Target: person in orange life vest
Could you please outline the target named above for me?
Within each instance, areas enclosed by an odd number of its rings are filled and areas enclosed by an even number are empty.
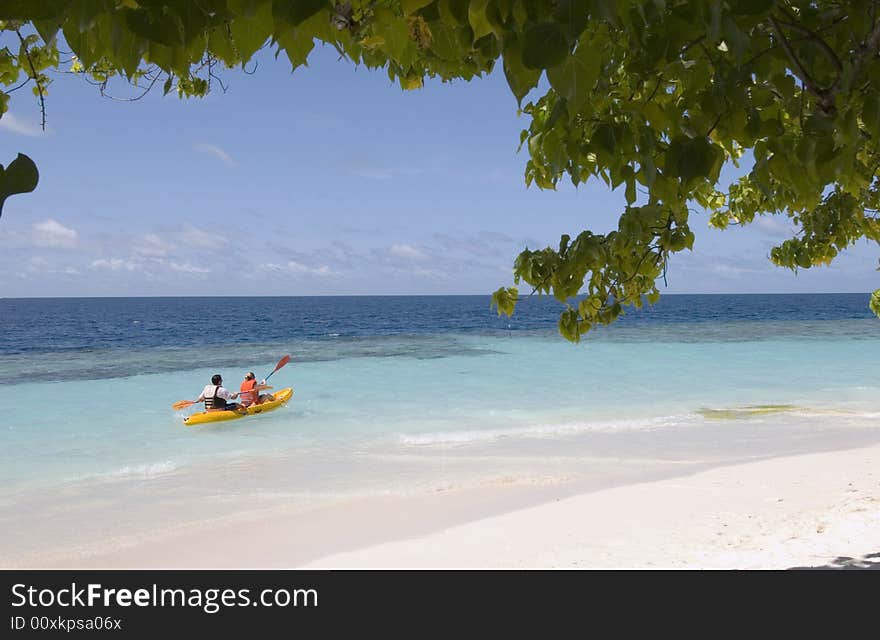
[[[254,372],[248,372],[245,377],[240,387],[240,391],[239,395],[241,399],[241,404],[246,407],[252,405],[274,400],[274,395],[270,394],[260,395],[259,391],[269,388],[264,381],[257,383]]]
[[[243,411],[245,407],[237,403],[229,402],[228,401],[238,398],[240,394],[231,392],[222,386],[222,378],[218,373],[211,378],[211,384],[205,387],[196,402],[204,402],[206,410],[210,411],[221,410]]]

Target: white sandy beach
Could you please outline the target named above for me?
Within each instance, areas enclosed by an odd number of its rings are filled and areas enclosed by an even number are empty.
[[[461,492],[448,491],[420,497],[362,500],[311,511],[258,513],[232,522],[213,522],[121,548],[84,556],[25,561],[28,566],[80,567],[385,568],[775,568],[834,566],[880,567],[880,446],[780,458],[709,470],[691,475],[570,496],[562,487],[496,487]]]
[[[784,568],[804,566],[880,566],[880,447],[862,449],[791,457],[721,468],[687,477],[622,487],[568,498],[455,527],[424,536],[317,559],[311,567],[441,567],[666,568]]]

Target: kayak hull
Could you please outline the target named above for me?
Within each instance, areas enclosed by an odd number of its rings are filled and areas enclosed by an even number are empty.
[[[258,405],[252,405],[247,408],[247,413],[235,411],[205,411],[194,414],[184,419],[185,426],[194,426],[202,424],[207,424],[240,419],[249,416],[269,412],[284,406],[291,399],[293,392],[293,388],[286,388],[274,393],[275,400],[264,402]]]

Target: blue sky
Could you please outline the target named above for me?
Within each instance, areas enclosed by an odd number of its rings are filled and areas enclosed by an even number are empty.
[[[557,244],[560,234],[613,229],[624,202],[622,191],[611,192],[600,183],[550,192],[524,187],[525,151],[517,153],[519,133],[527,125],[499,70],[482,80],[445,84],[430,81],[421,91],[403,92],[384,75],[339,60],[334,49],[318,48],[306,68],[290,73],[289,63],[263,51],[255,74],[225,71],[226,93],[217,90],[203,100],[181,101],[158,90],[135,103],[103,99],[95,88],[74,75],[57,75],[47,98],[48,132],[39,132],[39,104],[26,89],[13,94],[10,112],[0,120],[0,162],[6,164],[22,151],[36,160],[42,176],[36,192],[8,199],[0,223],[0,296],[463,294],[486,294],[512,281],[511,266],[519,250]],[[880,285],[876,248],[863,243],[839,257],[833,266],[794,273],[770,265],[766,255],[788,233],[784,219],[765,219],[750,227],[721,232],[708,228],[705,215],[694,215],[691,222],[697,236],[695,251],[672,257],[666,293],[868,291]]]

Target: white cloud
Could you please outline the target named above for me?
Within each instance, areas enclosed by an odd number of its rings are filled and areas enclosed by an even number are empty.
[[[74,267],[68,266],[58,267],[54,266],[41,256],[34,256],[27,261],[26,274],[31,276],[38,275],[62,275],[71,276],[80,275],[80,271]]]
[[[286,264],[268,263],[261,265],[262,269],[275,272],[286,272],[303,275],[330,276],[334,273],[326,264],[319,267],[311,267],[302,263],[290,260]]]
[[[101,258],[93,261],[90,267],[97,269],[107,269],[113,271],[119,271],[124,269],[129,271],[133,271],[137,269],[137,265],[133,262],[128,260],[124,260],[116,258],[106,259]]]
[[[176,233],[175,236],[181,245],[198,247],[203,248],[217,248],[224,245],[228,242],[227,238],[209,232],[203,231],[189,224],[185,224],[181,232]]]
[[[736,266],[729,264],[711,264],[708,268],[711,272],[720,276],[729,277],[739,277],[750,274],[763,273],[763,270],[759,270],[751,268],[745,268]]]
[[[75,246],[77,242],[78,234],[75,230],[71,229],[52,219],[49,219],[43,222],[34,224],[32,228],[32,238],[35,245],[42,247],[49,247],[70,248]]]
[[[481,258],[489,256],[509,260],[512,265],[512,258],[526,243],[517,243],[513,238],[502,233],[490,231],[481,231],[475,235],[465,234],[454,236],[444,233],[435,233],[433,237],[432,248],[442,254],[447,255],[453,253],[477,256]]]
[[[232,167],[236,166],[236,164],[229,154],[219,147],[215,145],[204,143],[197,143],[193,148],[197,151],[210,154],[224,162],[227,166]]]
[[[0,128],[17,134],[35,137],[41,136],[45,133],[38,124],[30,123],[18,118],[11,113],[8,112],[0,118]]]
[[[784,223],[780,218],[773,216],[757,216],[754,221],[756,228],[767,235],[780,237],[793,235],[796,231],[795,227],[788,218],[782,218],[786,221]]]
[[[449,274],[439,269],[423,268],[415,268],[410,273],[411,275],[436,279],[447,279],[451,277]]]
[[[210,273],[210,269],[194,265],[189,262],[179,262],[172,260],[167,260],[162,257],[148,256],[143,258],[132,257],[128,259],[118,258],[100,258],[92,261],[90,265],[93,269],[105,270],[115,272],[125,271],[132,272],[141,272],[155,275],[157,268],[164,269],[175,273],[192,274],[203,274]]]
[[[425,253],[409,244],[394,244],[389,248],[389,252],[393,255],[397,257],[412,260],[422,260],[428,257]]]
[[[173,271],[182,273],[197,274],[203,274],[210,273],[210,269],[192,265],[188,262],[182,264],[172,261],[167,266]]]
[[[150,233],[138,238],[133,251],[138,255],[152,257],[163,257],[167,256],[172,245],[164,240],[158,235],[154,233]]]
[[[28,234],[20,231],[5,229],[0,229],[0,245],[6,250],[31,246],[31,242]]]

